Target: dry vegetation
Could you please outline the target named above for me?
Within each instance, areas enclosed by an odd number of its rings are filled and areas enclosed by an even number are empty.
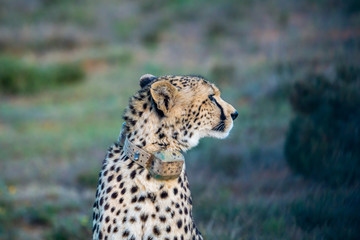
[[[193,197],[195,218],[206,239],[236,240],[241,239],[359,239],[359,185],[358,180],[332,185],[313,176],[309,178],[297,174],[312,175],[289,167],[284,154],[284,144],[290,122],[298,113],[291,110],[289,99],[295,82],[308,80],[310,75],[321,76],[332,82],[340,73],[353,80],[352,71],[338,72],[339,66],[358,67],[360,62],[360,4],[356,1],[324,0],[318,1],[272,0],[268,1],[244,0],[217,1],[213,0],[186,1],[108,1],[82,0],[76,3],[69,0],[1,0],[0,5],[0,48],[2,53],[0,71],[0,239],[89,239],[91,235],[91,217],[98,172],[107,147],[116,139],[122,123],[122,113],[129,97],[138,87],[138,79],[143,74],[201,74],[221,87],[223,97],[238,109],[239,115],[230,137],[225,140],[203,139],[199,146],[186,154],[188,174]],[[8,90],[8,85],[17,87],[16,82],[26,83],[20,91]],[[359,131],[359,123],[356,117],[352,125]],[[357,163],[359,155],[352,155]]]

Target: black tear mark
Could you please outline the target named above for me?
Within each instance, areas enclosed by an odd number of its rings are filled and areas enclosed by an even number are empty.
[[[219,107],[221,112],[220,119],[220,120],[224,120],[222,121],[226,120],[226,115],[225,117],[224,111],[222,107],[217,101],[214,97],[214,101],[218,107]]]

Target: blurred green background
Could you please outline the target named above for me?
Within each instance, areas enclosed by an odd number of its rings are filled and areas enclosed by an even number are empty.
[[[204,0],[103,1],[87,0],[0,0],[0,239],[90,239],[92,209],[99,170],[107,149],[117,138],[122,122],[122,114],[129,98],[139,87],[138,78],[147,72],[154,75],[175,74],[201,74],[216,84],[222,91],[222,97],[239,110],[239,116],[229,137],[225,140],[203,139],[196,148],[186,153],[187,169],[193,196],[195,221],[206,239],[236,240],[241,239],[360,239],[360,51],[360,2],[356,0],[302,0],[230,0],[226,1]]]

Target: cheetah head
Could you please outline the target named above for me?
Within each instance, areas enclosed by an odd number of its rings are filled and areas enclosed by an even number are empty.
[[[157,77],[147,74],[140,78],[140,83],[141,89],[131,98],[128,106],[124,114],[129,140],[149,151],[170,150],[185,151],[197,145],[200,139],[204,137],[208,137],[223,138],[227,137],[233,126],[233,122],[238,114],[235,108],[221,98],[219,89],[213,84],[199,76],[167,76]]]

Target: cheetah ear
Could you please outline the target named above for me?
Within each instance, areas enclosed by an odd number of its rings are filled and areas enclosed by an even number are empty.
[[[160,116],[167,115],[167,114],[175,104],[175,99],[177,95],[178,92],[175,86],[166,81],[159,81],[152,84],[150,90],[151,95],[156,108],[157,108],[158,112]]]
[[[150,74],[145,74],[141,76],[140,79],[140,84],[141,88],[143,88],[150,83],[156,79],[158,78]]]

